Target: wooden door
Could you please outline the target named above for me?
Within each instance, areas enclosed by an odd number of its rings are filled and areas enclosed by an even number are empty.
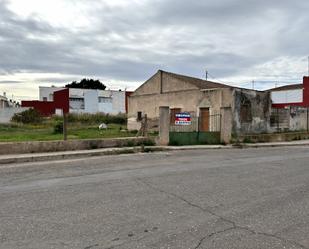
[[[205,132],[209,131],[209,118],[210,120],[209,113],[209,108],[200,108],[200,131],[204,131]]]
[[[175,125],[176,114],[180,113],[181,112],[181,108],[173,108],[171,109],[170,110],[170,123],[171,125]]]

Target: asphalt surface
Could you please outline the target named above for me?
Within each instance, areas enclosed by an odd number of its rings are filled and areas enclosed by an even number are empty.
[[[1,165],[0,170],[0,248],[44,249],[61,248],[99,249],[158,248],[260,248],[309,248],[309,147],[290,147],[284,148],[234,149],[181,151],[128,155],[111,156],[64,161]]]

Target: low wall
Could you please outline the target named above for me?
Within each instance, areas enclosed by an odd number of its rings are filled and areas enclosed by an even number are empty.
[[[30,108],[21,107],[21,108],[10,107],[8,108],[1,108],[0,111],[0,123],[10,123],[11,118],[12,118],[15,113],[19,113],[24,111]]]
[[[289,132],[287,133],[279,133],[267,134],[249,135],[239,136],[238,139],[239,141],[248,143],[267,142],[278,142],[291,141],[300,140],[309,139],[309,133],[307,132]]]
[[[169,144],[172,145],[192,145],[211,144],[220,144],[220,132],[170,132],[169,137]]]
[[[149,145],[154,143],[153,139],[140,137],[138,138],[126,138],[104,139],[79,140],[59,141],[46,141],[24,142],[20,142],[0,143],[0,155],[13,154],[19,154],[49,152],[65,151],[86,150],[94,149],[105,148],[132,146],[137,146],[142,144]]]

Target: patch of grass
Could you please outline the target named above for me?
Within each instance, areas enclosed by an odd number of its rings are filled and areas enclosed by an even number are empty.
[[[60,133],[55,133],[54,128],[54,124],[60,121],[55,122],[52,120],[48,120],[40,124],[35,125],[25,124],[18,124],[0,125],[0,142],[37,141],[63,140],[63,135]],[[123,125],[117,124],[109,124],[108,129],[104,130],[99,130],[98,125],[94,125],[78,123],[68,123],[68,139],[97,139],[104,138],[127,137],[132,137],[136,134],[123,129],[127,128]]]

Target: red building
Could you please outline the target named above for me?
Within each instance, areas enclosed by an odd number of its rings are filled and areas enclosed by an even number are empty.
[[[303,77],[303,82],[302,84],[298,84],[288,85],[271,89],[269,91],[271,92],[272,104],[273,102],[272,107],[277,108],[283,108],[291,106],[308,107],[309,107],[309,79],[308,75]]]
[[[21,107],[31,107],[37,110],[44,116],[50,116],[56,114],[56,110],[61,110],[62,113],[68,113],[69,111],[69,89],[65,89],[58,91],[54,92],[53,97],[53,101],[22,101],[21,105],[23,106]]]

